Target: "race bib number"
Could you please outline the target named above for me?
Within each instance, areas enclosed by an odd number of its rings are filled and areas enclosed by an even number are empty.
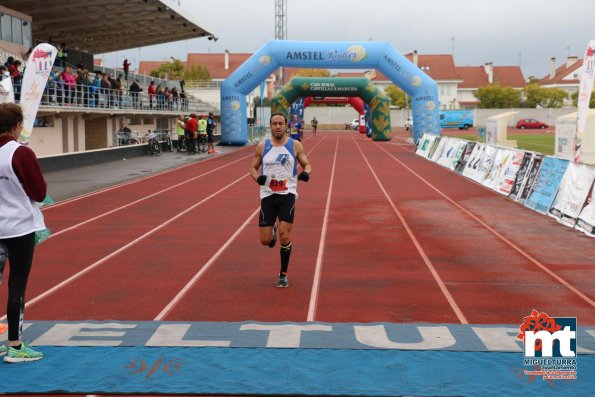
[[[276,178],[273,176],[269,176],[265,185],[267,191],[275,193],[287,191],[288,189],[287,184],[288,180],[287,178],[283,179]]]

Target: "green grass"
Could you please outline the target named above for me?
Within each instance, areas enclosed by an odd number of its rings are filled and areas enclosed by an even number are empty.
[[[538,152],[549,155],[553,155],[555,146],[555,134],[524,134],[520,133],[518,134],[508,134],[508,140],[517,140],[517,148],[532,151]],[[445,136],[451,136],[472,141],[480,141],[478,134],[454,134],[444,133]]]

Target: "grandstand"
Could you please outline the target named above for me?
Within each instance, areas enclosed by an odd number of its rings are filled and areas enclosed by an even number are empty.
[[[21,60],[24,67],[27,51],[38,43],[48,42],[56,46],[65,42],[67,50],[66,65],[72,67],[73,75],[81,75],[86,68],[90,72],[87,78],[91,83],[96,73],[109,74],[116,80],[124,71],[96,66],[94,60],[95,54],[128,49],[200,37],[211,37],[212,33],[205,29],[185,14],[176,1],[168,0],[98,0],[91,2],[84,0],[55,0],[51,2],[40,2],[36,0],[3,0],[0,6],[0,63],[4,64],[9,57]],[[116,132],[124,122],[140,135],[154,129],[174,129],[174,121],[178,114],[218,112],[218,106],[189,96],[173,96],[169,99],[147,96],[147,88],[151,80],[155,80],[155,85],[181,92],[178,82],[155,79],[148,76],[130,74],[127,80],[121,79],[121,89],[94,89],[84,80],[84,84],[77,84],[72,90],[65,90],[57,76],[66,69],[55,66],[43,96],[30,145],[40,157],[110,148],[117,145]],[[132,94],[129,90],[135,79],[142,90],[138,95]]]

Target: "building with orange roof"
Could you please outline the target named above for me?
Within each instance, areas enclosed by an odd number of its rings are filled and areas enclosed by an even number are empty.
[[[541,86],[548,88],[559,88],[564,90],[569,94],[566,100],[566,104],[572,104],[571,95],[574,93],[578,92],[581,76],[583,72],[583,59],[579,60],[577,56],[568,56],[565,63],[558,67],[556,67],[556,58],[552,57],[550,61],[550,71],[548,75],[540,79],[538,82]]]

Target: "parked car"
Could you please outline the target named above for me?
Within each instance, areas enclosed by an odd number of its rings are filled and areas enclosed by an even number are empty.
[[[405,122],[405,128],[407,131],[412,128],[413,128],[413,121],[412,117],[408,117]]]
[[[548,125],[535,119],[527,118],[529,119],[522,119],[518,120],[516,127],[520,129],[544,129],[549,127]]]
[[[357,130],[359,127],[359,119],[357,118],[355,119],[353,119],[350,123],[346,123],[346,127],[345,128],[346,130],[349,129]]]
[[[473,110],[446,110],[444,111],[440,111],[439,115],[440,125],[441,128],[457,128],[460,130],[467,130],[474,125],[473,114]]]

